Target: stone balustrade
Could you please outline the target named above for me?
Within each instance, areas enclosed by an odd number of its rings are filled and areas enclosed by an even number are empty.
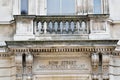
[[[89,29],[87,16],[40,16],[35,19],[34,20],[34,29],[35,27],[34,32],[36,35],[47,34],[87,34],[89,33]]]

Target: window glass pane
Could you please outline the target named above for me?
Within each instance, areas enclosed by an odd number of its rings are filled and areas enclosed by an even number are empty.
[[[50,15],[71,15],[75,13],[75,0],[47,0],[47,14]]]
[[[21,0],[21,14],[27,14],[28,12],[28,0]]]
[[[101,12],[101,0],[94,0],[94,13],[96,14],[100,14]]]
[[[75,13],[75,0],[61,0],[62,2],[62,14],[66,14],[69,15],[70,14],[71,15]]]
[[[58,0],[47,0],[47,14],[50,15],[58,15],[60,12],[60,1]]]

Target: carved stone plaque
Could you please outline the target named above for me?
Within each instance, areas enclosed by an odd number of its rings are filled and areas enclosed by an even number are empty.
[[[73,71],[82,72],[86,72],[84,73],[88,72],[88,74],[91,70],[90,62],[90,58],[86,57],[76,58],[68,58],[70,59],[64,58],[57,58],[59,59],[53,58],[42,58],[36,57],[34,60],[33,68],[33,72],[42,72],[47,71],[45,72],[50,71],[50,72],[53,71],[71,71],[71,73],[73,69]]]

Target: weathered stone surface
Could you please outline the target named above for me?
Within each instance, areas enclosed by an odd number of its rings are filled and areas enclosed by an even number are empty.
[[[0,80],[104,80],[120,80],[120,46],[119,42],[120,36],[120,11],[119,6],[120,0],[101,0],[101,14],[94,14],[94,0],[76,0],[75,10],[76,15],[47,15],[47,0],[28,0],[28,15],[21,15],[21,0],[0,0],[0,41],[4,41],[4,43],[0,43]]]

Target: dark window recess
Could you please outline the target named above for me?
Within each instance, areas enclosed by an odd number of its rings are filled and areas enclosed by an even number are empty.
[[[102,55],[103,54],[99,53],[99,73],[102,73]]]
[[[28,14],[28,0],[21,0],[21,14],[24,15]]]
[[[22,63],[23,67],[26,67],[26,54],[23,54],[22,57],[22,62],[23,64]]]

